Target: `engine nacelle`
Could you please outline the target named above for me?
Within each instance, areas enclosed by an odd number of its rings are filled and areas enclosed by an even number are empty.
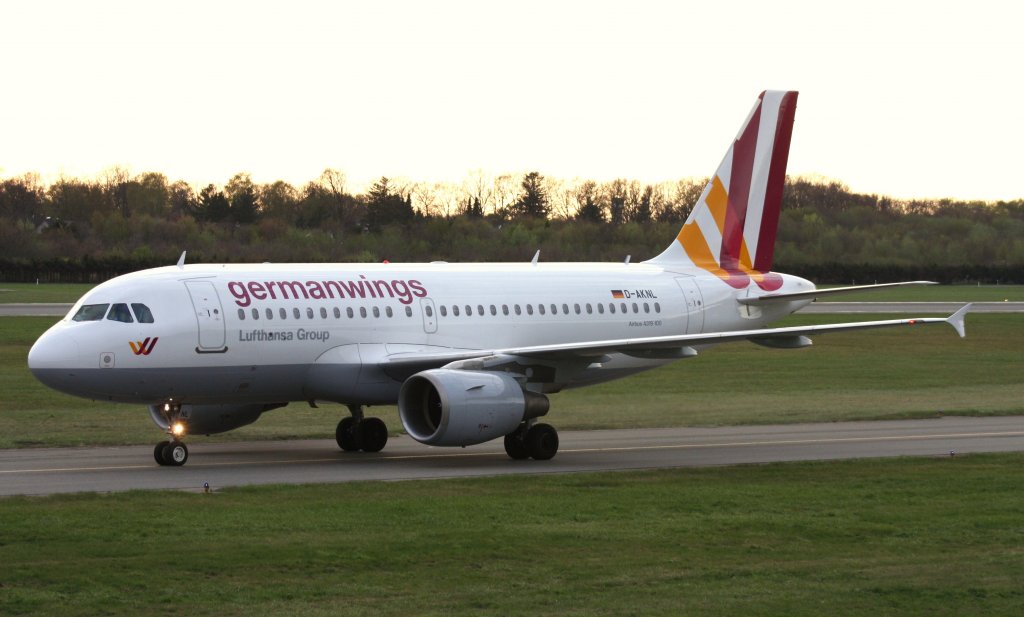
[[[250,404],[182,405],[179,414],[173,419],[184,424],[186,432],[190,434],[211,434],[224,432],[253,423],[266,411],[284,406],[288,403],[272,403],[268,404]],[[169,418],[164,405],[150,405],[149,409],[152,420],[162,429],[167,430],[169,426]]]
[[[401,419],[408,434],[419,442],[437,446],[466,446],[485,442],[512,433],[524,420],[545,415],[550,407],[546,396],[524,390],[512,376],[506,373],[444,369],[433,369],[415,374],[404,382],[400,392],[398,406]]]

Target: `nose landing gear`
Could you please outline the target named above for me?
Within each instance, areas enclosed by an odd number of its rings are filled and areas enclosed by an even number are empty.
[[[154,459],[160,466],[183,466],[188,460],[188,447],[179,439],[184,437],[186,433],[186,426],[180,419],[181,405],[167,403],[163,405],[160,414],[166,420],[168,439],[157,444],[154,449]]]

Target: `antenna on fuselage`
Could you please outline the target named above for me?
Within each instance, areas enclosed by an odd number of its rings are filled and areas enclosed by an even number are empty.
[[[179,269],[183,269],[184,267],[186,255],[187,251],[183,251],[178,260],[176,265]]]
[[[631,255],[627,255],[624,261],[624,264],[627,265],[630,263]]]
[[[531,261],[532,266],[537,266],[539,259],[540,254],[540,250],[538,249],[533,257]]]

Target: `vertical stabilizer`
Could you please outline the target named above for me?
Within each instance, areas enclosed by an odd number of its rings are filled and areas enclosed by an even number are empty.
[[[649,262],[666,265],[692,266],[711,272],[735,288],[744,289],[752,279],[762,289],[773,291],[781,285],[781,277],[770,274],[798,92],[792,91],[764,91],[759,97],[717,170],[708,183],[676,238],[668,248]]]

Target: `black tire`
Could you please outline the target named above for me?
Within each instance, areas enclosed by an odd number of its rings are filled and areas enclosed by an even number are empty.
[[[339,447],[344,451],[349,452],[361,450],[360,435],[358,424],[354,418],[350,416],[342,419],[338,424],[336,430],[336,441]]]
[[[385,423],[381,419],[374,417],[363,419],[358,428],[361,444],[361,448],[364,452],[373,453],[381,451],[386,445],[388,438],[388,431]]]
[[[530,458],[530,452],[525,440],[525,432],[522,426],[515,431],[505,436],[504,441],[505,450],[508,456],[514,460],[524,460]]]
[[[154,449],[154,458],[157,463],[161,466],[165,466],[167,464],[164,460],[164,452],[166,448],[170,443],[166,441],[162,441],[157,443]]]
[[[557,432],[551,425],[545,424],[536,424],[531,427],[527,433],[525,441],[531,457],[537,460],[549,460],[554,457],[557,452],[559,444],[559,440]]]
[[[173,441],[166,444],[163,453],[164,464],[170,466],[182,466],[187,462],[188,456],[188,450],[184,443],[177,441]]]

